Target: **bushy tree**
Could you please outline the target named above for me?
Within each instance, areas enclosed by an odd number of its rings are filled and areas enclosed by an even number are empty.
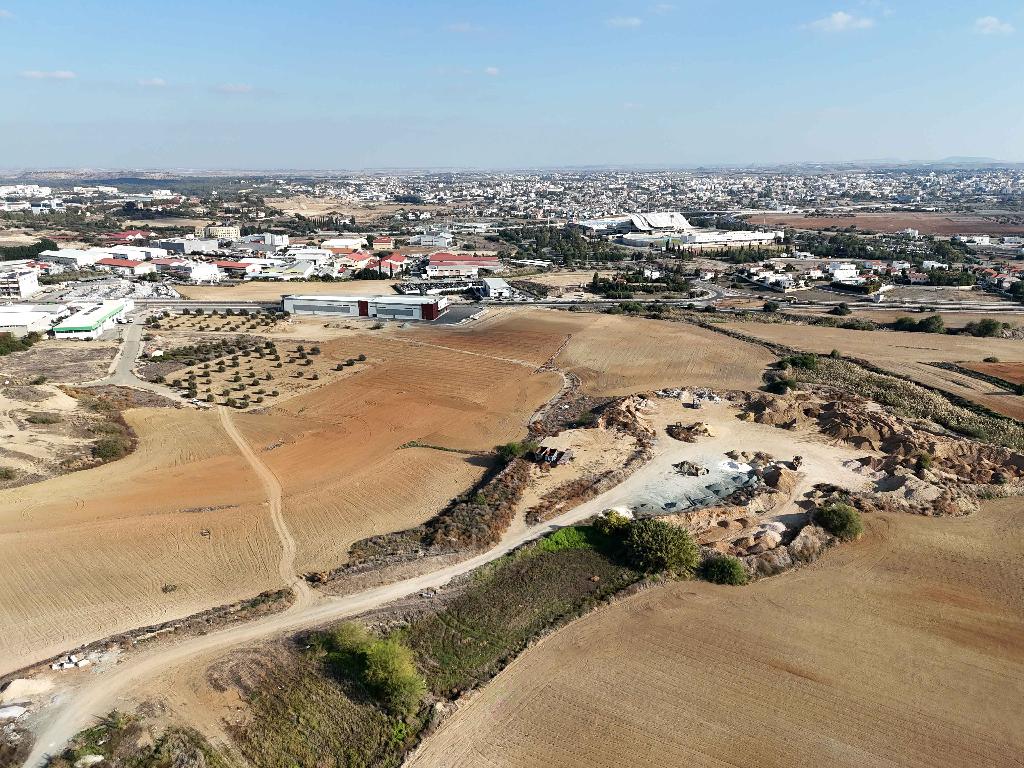
[[[844,541],[850,541],[859,538],[863,532],[863,524],[859,512],[850,505],[843,503],[832,503],[817,510],[814,516],[816,523],[833,535]]]
[[[655,518],[651,518],[634,522],[630,525],[625,538],[626,555],[631,564],[639,570],[651,573],[669,570],[681,574],[691,574],[699,562],[699,549],[688,532],[684,529]]]
[[[744,585],[748,583],[748,576],[746,570],[740,560],[735,557],[726,555],[709,558],[702,567],[701,571],[704,578],[712,583],[727,585]]]
[[[373,643],[365,651],[365,663],[364,680],[368,687],[375,691],[389,710],[398,715],[409,715],[417,709],[426,690],[426,683],[417,671],[411,650],[392,638]]]

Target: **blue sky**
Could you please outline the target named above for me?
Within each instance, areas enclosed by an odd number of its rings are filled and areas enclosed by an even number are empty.
[[[1024,162],[1024,2],[1014,1],[868,0],[767,2],[763,0],[642,2],[634,0],[215,0],[160,3],[114,0],[0,0],[0,167],[235,168],[532,167],[582,165],[678,165],[895,158],[926,161],[961,154]]]

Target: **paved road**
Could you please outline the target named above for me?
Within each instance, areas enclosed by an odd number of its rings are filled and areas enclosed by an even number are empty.
[[[119,325],[122,341],[122,345],[114,364],[113,370],[104,378],[88,382],[85,386],[102,386],[107,385],[120,386],[149,391],[175,400],[180,401],[178,394],[168,387],[141,379],[134,374],[134,366],[142,350],[144,328],[139,324]]]

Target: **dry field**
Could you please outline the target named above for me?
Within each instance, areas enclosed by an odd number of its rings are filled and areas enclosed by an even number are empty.
[[[387,280],[370,280],[364,281],[320,282],[245,282],[230,286],[203,285],[199,286],[178,286],[177,291],[186,299],[209,301],[275,301],[286,295],[294,294],[299,295],[393,295],[391,287],[397,281]]]
[[[761,349],[682,324],[531,309],[496,311],[482,322],[462,327],[394,326],[378,331],[333,327],[320,319],[282,324],[269,334],[281,350],[291,349],[315,330],[324,361],[367,355],[366,363],[315,383],[315,388],[252,412],[234,412],[235,424],[283,486],[283,515],[298,544],[297,570],[326,570],[344,563],[350,543],[363,537],[411,526],[426,520],[482,476],[487,461],[475,456],[426,448],[401,448],[412,441],[464,451],[487,451],[508,440],[521,438],[535,411],[561,388],[561,375],[537,368],[558,353],[557,364],[580,375],[586,388],[601,395],[686,383],[732,388],[756,385],[770,356]],[[134,455],[104,466],[0,492],[0,594],[15,596],[0,602],[0,673],[79,643],[219,605],[277,586],[280,544],[269,519],[262,486],[221,425],[216,412],[141,408],[125,413],[141,442]]]
[[[233,333],[237,334],[254,333],[269,333],[281,324],[271,313],[254,310],[247,315],[233,312],[229,314],[215,310],[201,314],[181,314],[167,313],[171,316],[165,318],[157,315],[158,328],[152,329],[161,333],[172,331],[188,333]]]
[[[536,366],[443,346],[416,334],[367,333],[322,342],[323,355],[333,358],[367,354],[367,365],[355,373],[308,394],[299,395],[267,413],[249,415],[238,425],[278,477],[284,489],[284,513],[299,542],[298,567],[303,570],[325,570],[344,562],[350,545],[360,538],[384,531],[400,529],[423,522],[482,476],[486,465],[477,457],[423,448],[400,449],[411,441],[459,450],[489,450],[499,443],[521,438],[535,410],[557,392],[562,380],[555,372],[535,372]]]
[[[968,399],[999,413],[1015,418],[1024,418],[1024,400],[996,386],[962,374],[937,368],[928,364],[932,362],[979,362],[990,356],[1011,360],[1020,357],[1022,344],[1019,340],[978,338],[967,336],[878,331],[858,331],[812,326],[744,322],[730,323],[728,327],[758,338],[780,343],[801,350],[827,354],[835,348],[847,356],[866,360],[879,367],[922,383]]]
[[[122,630],[182,616],[276,586],[279,545],[264,509],[261,486],[220,426],[216,413],[170,409],[137,409],[125,414],[141,440],[138,449],[127,458],[95,468],[0,492],[0,627],[0,673],[68,647]],[[174,592],[163,592],[164,585],[175,585]]]
[[[118,344],[114,342],[56,340],[44,339],[27,350],[3,356],[0,366],[0,385],[26,384],[39,377],[44,377],[48,383],[77,384],[105,377],[118,351]]]
[[[424,339],[478,353],[490,354],[541,365],[566,342],[554,361],[557,367],[580,376],[586,392],[594,395],[617,396],[672,386],[710,386],[725,389],[746,389],[760,387],[763,370],[776,359],[761,347],[735,340],[689,324],[606,315],[537,309],[489,311],[485,319],[464,327],[447,329],[420,327],[409,330],[408,339]]]
[[[431,737],[411,765],[417,768],[495,768],[499,766],[708,766],[745,765],[816,768],[820,766],[880,767],[1015,766],[1024,752],[1024,694],[1019,683],[1024,675],[1024,547],[1019,536],[1008,535],[1020,522],[1019,499],[990,504],[969,519],[872,516],[864,541],[837,549],[811,567],[739,589],[690,582],[662,585],[592,614],[554,634],[514,662]]]
[[[971,363],[965,367],[983,374],[995,377],[1012,384],[1024,384],[1024,363],[1020,362],[1010,362],[988,363]]]
[[[863,231],[881,233],[897,233],[906,228],[916,229],[923,235],[989,234],[994,235],[1011,235],[1024,233],[1024,217],[1018,216],[1008,217],[1014,221],[998,221],[996,217],[947,213],[925,213],[861,213],[843,216],[813,216],[781,214],[759,214],[748,218],[752,223],[803,229],[845,228],[854,226]]]
[[[579,375],[586,390],[594,394],[615,396],[670,386],[706,386],[724,389],[752,389],[761,386],[761,373],[776,358],[764,349],[689,324],[603,315],[583,315],[580,327],[557,360],[558,365]]]

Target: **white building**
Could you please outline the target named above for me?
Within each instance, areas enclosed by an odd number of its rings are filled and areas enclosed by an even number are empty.
[[[130,299],[107,301],[96,303],[87,303],[72,305],[77,309],[74,313],[53,328],[54,338],[77,339],[97,339],[107,330],[114,327],[117,319],[122,317],[134,308],[134,302]]]
[[[285,247],[289,245],[289,236],[286,234],[260,233],[248,235],[241,238],[241,243],[262,244],[277,247]]]
[[[103,270],[113,272],[124,277],[134,277],[157,272],[156,266],[149,262],[128,259],[116,258],[105,258],[96,262],[96,267]]]
[[[195,253],[215,253],[219,248],[219,241],[212,238],[203,238],[192,236],[186,236],[181,238],[172,238],[152,241],[154,246],[163,249],[169,253],[176,253],[184,255]]]
[[[320,245],[324,249],[358,250],[367,247],[368,242],[365,236],[354,233],[342,233],[340,236],[326,240]]]
[[[64,305],[9,305],[0,305],[0,333],[8,333],[16,337],[21,337],[31,332],[46,333],[63,316],[68,315],[68,308]]]
[[[38,270],[28,266],[24,262],[8,263],[0,262],[0,299],[12,298],[17,299],[27,298],[40,290],[38,279]]]
[[[503,300],[513,298],[513,289],[504,279],[498,278],[483,278],[482,285],[480,292],[481,296],[491,299],[498,299]]]
[[[31,204],[31,210],[33,215],[44,215],[54,213],[62,213],[66,210],[64,202],[59,199],[50,199]]]
[[[158,258],[167,258],[169,254],[167,250],[160,247],[117,245],[103,249],[109,257],[141,261],[151,260]]]
[[[455,244],[455,237],[449,233],[441,233],[426,233],[414,236],[409,241],[411,245],[435,248],[449,249]]]
[[[98,261],[107,256],[106,252],[100,249],[91,249],[85,250],[73,249],[44,250],[37,258],[75,270],[79,270],[93,265]]]

